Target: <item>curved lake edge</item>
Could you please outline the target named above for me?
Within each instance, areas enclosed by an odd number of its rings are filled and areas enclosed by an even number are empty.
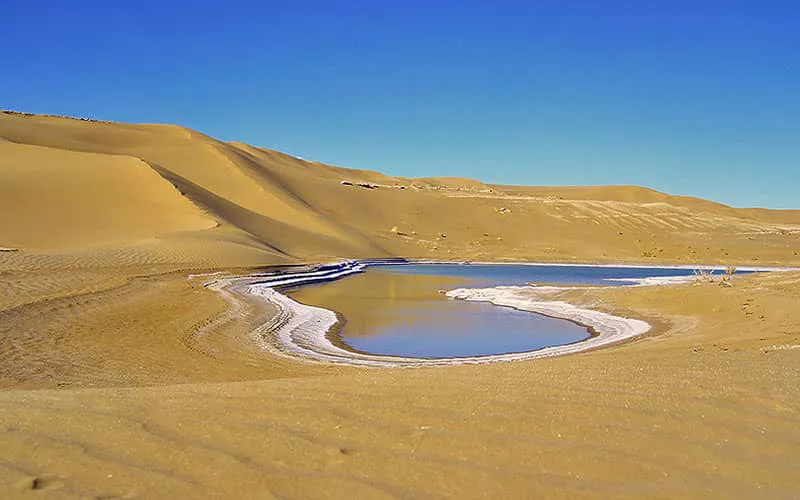
[[[317,266],[286,273],[264,273],[216,279],[205,286],[220,290],[228,288],[235,292],[258,296],[276,308],[276,315],[254,332],[254,340],[263,348],[275,354],[296,360],[366,367],[412,367],[480,364],[551,357],[591,350],[640,336],[650,331],[651,325],[642,320],[627,318],[580,307],[561,301],[541,300],[536,291],[559,289],[563,287],[505,286],[486,288],[459,288],[445,293],[450,299],[485,302],[573,322],[588,328],[592,334],[589,338],[577,342],[528,351],[502,354],[445,358],[421,358],[371,354],[349,349],[330,337],[330,333],[341,321],[337,313],[324,308],[303,304],[277,291],[275,287],[298,286],[335,280],[361,272],[371,265],[404,264],[480,264],[476,262],[436,261],[410,261],[392,259],[384,260],[345,261]],[[722,270],[722,266],[613,265],[495,262],[494,265],[517,265],[662,268],[693,269],[710,268]],[[689,276],[681,279],[645,278],[637,281],[639,285],[659,285],[690,281],[694,278]],[[777,271],[791,268],[748,267],[754,271]]]

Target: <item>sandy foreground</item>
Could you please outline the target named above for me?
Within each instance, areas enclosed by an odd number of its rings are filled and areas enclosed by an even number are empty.
[[[487,365],[402,369],[359,368],[299,362],[268,354],[254,341],[253,331],[277,312],[258,297],[220,293],[202,286],[219,273],[248,274],[272,266],[289,266],[347,258],[400,256],[431,259],[767,265],[800,265],[800,212],[741,209],[635,187],[553,188],[491,186],[463,179],[406,179],[333,167],[242,144],[224,142],[175,126],[118,124],[0,113],[0,418],[0,498],[40,495],[69,498],[326,497],[641,497],[794,498],[800,488],[800,272],[737,276],[731,288],[709,285],[554,291],[552,299],[649,322],[654,329],[633,341],[567,356]],[[384,319],[343,300],[350,321],[366,326]],[[369,280],[355,277],[336,283],[369,291]]]
[[[562,291],[560,299],[649,320],[656,331],[630,343],[563,357],[477,366],[400,369],[360,369],[288,362],[257,353],[236,337],[257,312],[258,304],[238,303],[255,314],[222,317],[230,306],[196,280],[174,275],[146,278],[148,287],[133,282],[105,291],[63,300],[51,316],[69,322],[73,337],[87,335],[71,356],[70,340],[51,340],[59,348],[28,344],[26,362],[11,367],[18,371],[39,357],[48,365],[12,381],[7,363],[3,368],[10,389],[0,392],[1,479],[5,496],[23,496],[37,487],[65,497],[104,496],[303,496],[431,497],[515,495],[639,497],[645,496],[790,497],[797,493],[796,469],[800,462],[800,325],[797,308],[800,296],[800,273],[778,273],[738,278],[733,289],[710,285]],[[180,319],[159,330],[127,323],[141,316],[156,323],[178,312]],[[186,338],[193,322],[207,323],[223,318],[200,338]],[[55,360],[85,358],[84,367],[72,365],[59,372]],[[90,331],[113,325],[114,340]],[[107,305],[126,300],[126,307],[104,312]],[[60,389],[24,389],[25,385]],[[148,316],[138,308],[155,309]]]

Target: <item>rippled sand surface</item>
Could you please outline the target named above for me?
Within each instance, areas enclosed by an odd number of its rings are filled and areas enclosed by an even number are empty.
[[[25,343],[23,363],[4,367],[5,391],[0,392],[0,484],[6,497],[22,496],[38,487],[58,496],[210,496],[317,497],[354,495],[371,497],[516,495],[640,497],[644,496],[791,497],[797,490],[800,406],[800,324],[795,307],[800,296],[800,274],[779,273],[739,278],[732,289],[710,285],[608,290],[572,290],[559,298],[645,318],[657,326],[655,333],[627,344],[571,356],[495,365],[396,370],[325,367],[288,362],[246,348],[240,338],[258,318],[258,304],[226,299],[200,286],[202,281],[175,274],[125,279],[122,284],[91,278],[100,290],[4,311],[19,315],[12,333],[6,316],[4,334]],[[51,330],[21,329],[37,315]],[[156,330],[152,323],[171,319],[172,328]],[[42,370],[20,370],[40,358]]]

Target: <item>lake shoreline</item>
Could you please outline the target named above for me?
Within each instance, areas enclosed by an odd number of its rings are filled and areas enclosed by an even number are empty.
[[[417,264],[417,261],[394,262],[344,261],[305,271],[270,275],[265,274],[221,279],[252,280],[243,290],[266,301],[279,311],[274,320],[260,328],[258,336],[260,345],[271,352],[299,361],[367,367],[416,367],[490,363],[525,360],[564,355],[596,349],[628,340],[652,332],[652,326],[646,322],[580,307],[561,301],[543,300],[539,293],[575,287],[530,287],[456,288],[445,293],[450,299],[487,302],[499,307],[507,307],[548,317],[566,320],[588,328],[592,335],[580,341],[526,351],[492,355],[428,358],[372,354],[354,349],[338,338],[333,338],[334,329],[347,320],[336,311],[301,303],[273,288],[292,287],[322,283],[362,272],[371,265],[403,264]],[[692,276],[676,279],[637,279],[641,285],[661,285],[684,282]],[[643,269],[652,266],[635,266]]]

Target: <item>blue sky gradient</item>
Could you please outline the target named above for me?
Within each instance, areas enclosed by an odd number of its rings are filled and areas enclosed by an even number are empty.
[[[701,196],[737,206],[800,207],[800,1],[484,1],[323,1],[206,2],[2,0],[0,108],[131,122],[178,123],[226,140],[237,140],[335,164],[409,176],[465,176],[496,183],[550,185],[639,184],[672,193]]]

